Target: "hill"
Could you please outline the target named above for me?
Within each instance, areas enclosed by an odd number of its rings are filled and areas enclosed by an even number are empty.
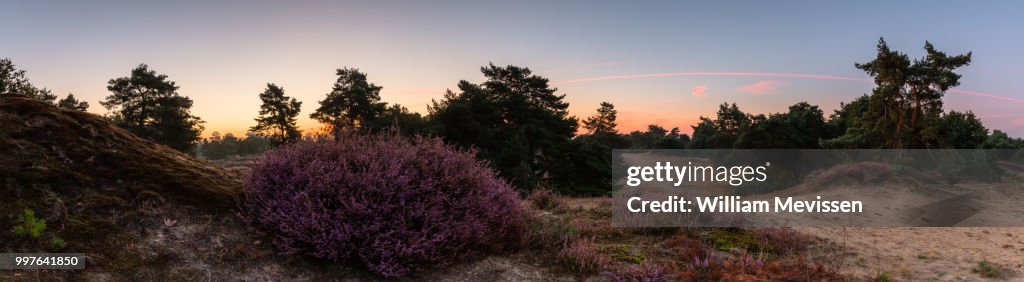
[[[0,95],[0,252],[77,252],[90,254],[87,261],[91,269],[129,269],[147,262],[135,247],[153,224],[164,220],[164,207],[181,207],[209,214],[230,212],[241,189],[238,176],[213,164],[135,136],[115,126],[103,117],[79,111],[62,109],[21,95],[7,93]],[[36,222],[37,234],[14,233],[15,225],[24,225]]]

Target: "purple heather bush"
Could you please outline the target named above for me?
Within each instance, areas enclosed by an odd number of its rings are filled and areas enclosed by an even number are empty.
[[[563,265],[576,272],[582,274],[586,274],[595,273],[607,269],[611,263],[612,259],[604,254],[600,253],[594,245],[594,238],[589,239],[583,238],[574,240],[568,239],[564,241],[564,245],[558,254],[558,259]]]
[[[520,242],[524,226],[518,194],[482,162],[476,159],[473,151],[462,150],[446,145],[439,139],[419,137],[406,138],[393,133],[376,135],[352,135],[339,137],[336,141],[303,142],[278,149],[269,153],[255,165],[245,181],[243,215],[275,237],[274,244],[287,253],[303,253],[319,258],[361,265],[385,277],[403,276],[424,269],[443,266],[483,251],[497,251]]]

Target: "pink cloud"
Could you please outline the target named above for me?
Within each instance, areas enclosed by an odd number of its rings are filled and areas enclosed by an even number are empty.
[[[761,80],[763,81],[758,81],[752,84],[746,85],[740,88],[739,90],[746,93],[755,94],[775,94],[780,86],[789,84],[787,81],[769,80]]]
[[[699,97],[706,97],[707,84],[702,84],[693,88],[691,92],[692,96]]]

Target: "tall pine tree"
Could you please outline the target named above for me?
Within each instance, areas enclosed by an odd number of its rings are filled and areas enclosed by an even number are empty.
[[[516,66],[500,67],[490,64],[480,68],[487,80],[479,85],[463,81],[459,83],[460,93],[449,92],[441,102],[435,101],[430,109],[430,119],[434,122],[433,132],[451,142],[463,146],[471,146],[479,148],[483,157],[487,158],[503,177],[510,179],[516,186],[525,189],[532,189],[540,182],[557,176],[553,171],[571,148],[570,142],[578,127],[577,119],[569,115],[567,109],[569,104],[563,100],[564,96],[555,94],[556,90],[548,85],[548,79],[534,74],[530,69]]]
[[[385,111],[386,103],[380,102],[379,92],[383,88],[368,82],[366,74],[352,68],[343,68],[336,71],[338,77],[330,93],[320,102],[320,106],[310,117],[330,127],[332,133],[336,135],[346,131],[366,131],[372,128],[375,120]]]
[[[300,111],[301,103],[295,99],[285,96],[283,88],[269,82],[266,89],[259,96],[262,102],[259,117],[255,118],[258,124],[250,128],[250,131],[269,137],[273,146],[278,146],[298,141],[301,135],[296,125],[296,118]]]
[[[597,114],[586,119],[583,123],[583,127],[588,130],[590,134],[598,135],[617,134],[616,125],[617,112],[614,108],[613,104],[606,102],[602,102],[597,110]]]
[[[193,104],[191,99],[176,93],[179,87],[165,75],[156,73],[145,64],[141,64],[130,72],[130,76],[111,79],[108,83],[107,89],[113,93],[100,103],[111,112],[110,117],[119,126],[138,136],[150,139],[156,142],[184,152],[189,151],[199,139],[203,128],[201,119],[191,114],[190,110]]]

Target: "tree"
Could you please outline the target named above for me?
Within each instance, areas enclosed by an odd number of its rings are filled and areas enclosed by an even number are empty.
[[[618,134],[616,128],[616,111],[611,103],[602,102],[595,115],[582,122],[590,134],[579,135],[572,139],[571,144],[563,163],[555,172],[560,177],[556,179],[554,187],[564,194],[591,195],[605,194],[611,191],[613,154],[613,149],[623,149],[630,148],[631,141],[626,137]]]
[[[613,104],[606,102],[602,102],[597,110],[597,114],[586,119],[583,123],[583,127],[588,130],[590,134],[597,135],[617,134],[616,125],[616,118],[617,112],[614,108]]]
[[[929,134],[922,131],[939,122],[942,111],[942,97],[947,90],[958,85],[960,77],[954,70],[970,63],[972,53],[950,56],[936,50],[930,42],[926,42],[924,48],[927,53],[925,57],[911,61],[906,54],[890,49],[884,39],[879,39],[876,58],[866,63],[854,65],[874,77],[876,85],[869,99],[869,110],[866,122],[862,122],[862,128],[854,132],[861,134],[879,134],[883,137],[863,136],[859,137],[843,136],[843,140],[850,139],[880,139],[883,143],[881,147],[898,148],[915,148],[928,147],[939,139],[933,131]]]
[[[329,126],[332,133],[336,135],[347,130],[363,131],[371,128],[371,124],[385,110],[386,104],[380,101],[379,93],[382,87],[367,82],[367,77],[365,73],[359,72],[357,68],[346,68],[337,69],[336,73],[338,77],[331,91],[324,100],[319,101],[320,106],[310,117]]]
[[[703,116],[699,116],[700,122],[691,127],[693,130],[693,135],[687,147],[691,149],[709,149],[714,148],[711,142],[712,137],[716,135],[717,133],[714,121],[709,118]]]
[[[108,83],[107,89],[112,92],[101,104],[107,109],[112,112],[110,117],[117,125],[142,138],[147,138],[180,151],[187,152],[194,146],[199,139],[203,128],[201,119],[191,114],[190,110],[193,104],[192,99],[177,94],[178,86],[165,75],[156,73],[145,64],[141,64],[130,72],[130,76],[112,79]]]
[[[69,93],[67,97],[58,101],[57,106],[61,108],[71,110],[86,111],[89,106],[88,102],[84,101],[77,100],[73,95]]]
[[[398,104],[394,104],[385,108],[381,115],[377,117],[373,124],[373,129],[397,130],[401,135],[410,136],[423,133],[427,130],[428,122],[420,113],[412,112],[405,107]]]
[[[300,131],[296,127],[296,118],[300,111],[301,103],[295,99],[285,96],[283,88],[269,82],[266,89],[259,96],[262,102],[259,117],[255,118],[258,124],[250,128],[250,131],[269,136],[273,146],[278,146],[298,141],[301,137]]]
[[[684,134],[679,134],[680,131],[678,127],[673,127],[669,132],[669,133],[654,143],[654,149],[685,149],[690,141],[690,136]]]
[[[630,149],[681,149],[686,148],[687,144],[691,141],[689,136],[685,134],[679,134],[679,128],[675,127],[668,131],[662,126],[651,124],[646,131],[642,131],[636,130],[624,136]]]
[[[942,117],[938,130],[942,140],[941,140],[943,147],[958,149],[974,149],[982,147],[988,137],[988,129],[984,127],[981,121],[970,111],[963,113],[955,111],[951,111]]]
[[[560,176],[552,170],[557,169],[571,147],[570,141],[578,127],[577,119],[568,115],[568,103],[563,101],[564,95],[555,95],[556,89],[549,87],[547,78],[534,75],[530,69],[515,66],[499,67],[491,64],[480,68],[487,80],[478,86],[463,80],[459,84],[460,93],[448,92],[442,101],[435,101],[429,109],[433,132],[450,142],[463,146],[479,148],[481,156],[489,160],[502,176],[511,180],[513,184],[522,189],[533,189],[537,182]]]
[[[46,102],[52,104],[57,97],[49,90],[45,88],[40,89],[30,83],[26,76],[26,72],[17,68],[9,58],[2,58],[0,61],[0,94],[7,93],[15,93],[25,95],[31,98]]]
[[[819,148],[819,141],[829,136],[830,130],[824,119],[823,112],[817,107],[805,102],[801,102],[789,107],[789,111],[785,113],[770,114],[769,116],[758,115],[749,129],[741,134],[734,147],[752,149],[814,149]]]
[[[720,149],[728,149],[733,147],[741,134],[749,129],[752,123],[751,117],[741,111],[735,103],[731,105],[724,103],[719,106],[717,117],[713,122],[714,128],[714,134],[710,136],[707,140],[713,148]]]

